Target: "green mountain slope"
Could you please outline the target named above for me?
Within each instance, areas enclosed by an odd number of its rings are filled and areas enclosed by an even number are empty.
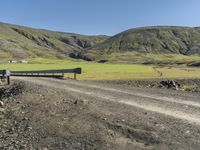
[[[47,58],[65,58],[69,57],[91,61],[95,61],[117,63],[144,63],[146,64],[163,63],[167,64],[172,63],[180,64],[187,63],[187,64],[200,62],[200,28],[182,27],[160,26],[139,28],[131,29],[118,34],[112,37],[104,36],[88,36],[71,33],[67,33],[38,29],[2,23],[0,23],[0,59],[20,59],[40,57]]]
[[[102,42],[108,38],[107,36],[86,36],[77,34],[69,33],[55,32],[46,30],[36,29],[20,26],[13,25],[2,23],[0,23],[0,59],[9,58],[21,59],[24,58],[43,57],[52,58],[50,57],[61,58],[68,57],[68,55],[74,51],[80,51],[86,48],[89,48],[100,42]]]
[[[118,34],[110,38],[103,42],[96,45],[81,53],[77,54],[76,53],[77,57],[83,58],[89,60],[102,59],[106,57],[104,56],[110,55],[114,53],[123,53],[130,52],[142,54],[146,55],[147,54],[173,54],[190,56],[191,55],[200,55],[200,28],[180,27],[172,27],[168,26],[164,27],[156,26],[158,27],[150,27],[131,29],[124,32]]]

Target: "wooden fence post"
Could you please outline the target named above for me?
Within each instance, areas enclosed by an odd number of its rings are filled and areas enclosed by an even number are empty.
[[[7,84],[10,85],[10,74],[11,74],[9,70],[6,70],[6,72]]]
[[[74,73],[74,80],[76,80],[76,73]]]
[[[7,84],[10,85],[10,76],[7,76]]]

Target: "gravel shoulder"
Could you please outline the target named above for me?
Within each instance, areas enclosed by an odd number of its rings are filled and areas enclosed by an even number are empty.
[[[114,85],[120,85],[132,87],[148,88],[159,89],[164,89],[173,90],[189,92],[200,92],[200,79],[169,79],[165,78],[167,79],[152,79],[128,80],[115,80],[99,81],[97,82],[102,82]]]
[[[198,92],[192,93],[162,89],[150,89],[128,86],[125,84],[85,81],[63,80],[39,78],[15,78],[14,83],[10,86],[0,88],[0,99],[3,103],[0,113],[1,120],[0,123],[0,149],[92,149],[111,149],[115,150],[150,149],[199,149],[200,145],[200,95]]]

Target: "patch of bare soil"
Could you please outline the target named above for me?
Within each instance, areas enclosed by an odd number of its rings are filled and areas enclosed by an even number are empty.
[[[119,121],[116,123],[108,120],[101,112],[96,112],[85,100],[71,96],[63,91],[30,84],[17,82],[12,85],[0,88],[0,100],[2,104],[0,115],[1,118],[0,123],[0,149],[4,150],[11,149],[81,149],[79,150],[86,149],[122,149],[127,143],[136,145],[143,148],[159,143],[158,139],[150,132],[145,129],[128,126],[123,121]],[[123,147],[119,146],[123,144]]]
[[[88,94],[85,94],[75,91],[79,88],[75,84],[80,84],[84,85],[86,83],[72,82],[66,83],[61,86],[62,81],[42,79],[41,80],[53,85],[52,87],[34,83],[35,82],[15,81],[11,86],[0,87],[0,100],[2,104],[0,107],[0,149],[5,150],[25,150],[29,149],[48,150],[113,150],[154,149],[198,149],[200,145],[200,126],[197,124],[193,124],[187,121],[139,108],[134,106],[123,104],[113,100],[109,101],[109,97],[104,99],[101,97],[94,97]],[[85,86],[85,89],[98,93],[99,89],[95,89],[94,86],[90,88]],[[189,105],[193,110],[198,110],[198,108]],[[105,97],[107,93],[106,91],[101,91]],[[138,97],[138,101],[143,98],[142,97]],[[70,91],[69,87],[75,89]],[[117,96],[118,91],[113,94]],[[78,90],[82,89],[81,85]],[[69,83],[74,83],[74,86]],[[40,81],[39,79],[35,81]]]
[[[95,127],[91,128],[91,126],[96,126],[89,114],[89,109],[87,105],[81,100],[73,98],[61,91],[61,92],[54,89],[47,89],[44,87],[33,85],[17,83],[0,89],[0,101],[2,102],[0,126],[0,149],[53,149],[100,149],[106,142],[98,136],[98,132],[94,131],[96,129]],[[89,122],[91,119],[91,123]]]
[[[153,88],[166,89],[175,90],[191,92],[200,92],[200,79],[146,79],[142,80],[124,80],[106,81],[102,81],[111,84],[121,85],[125,85],[130,86],[144,88]],[[101,80],[100,82],[102,82]]]

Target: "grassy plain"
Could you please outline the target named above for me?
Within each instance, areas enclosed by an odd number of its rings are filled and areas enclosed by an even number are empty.
[[[194,55],[190,56],[173,54],[160,54],[146,53],[128,52],[124,52],[118,53],[116,52],[111,54],[105,55],[105,58],[107,61],[108,59],[110,63],[124,63],[128,64],[132,63],[141,64],[148,64],[171,65],[189,64],[196,62],[200,62],[200,56],[198,55]]]
[[[35,59],[31,59],[28,64],[21,64],[17,63],[15,64],[1,63],[0,66],[0,70],[4,69],[15,70],[35,70],[56,69],[61,69],[72,68],[81,67],[83,71],[82,75],[78,75],[78,79],[81,80],[127,80],[134,79],[161,78],[200,78],[200,69],[198,68],[176,67],[160,67],[153,65],[148,65],[126,64],[106,64],[94,63],[82,61],[76,61],[68,59],[66,60],[46,59],[42,58],[39,58]],[[66,73],[66,77],[72,77],[72,75]]]

